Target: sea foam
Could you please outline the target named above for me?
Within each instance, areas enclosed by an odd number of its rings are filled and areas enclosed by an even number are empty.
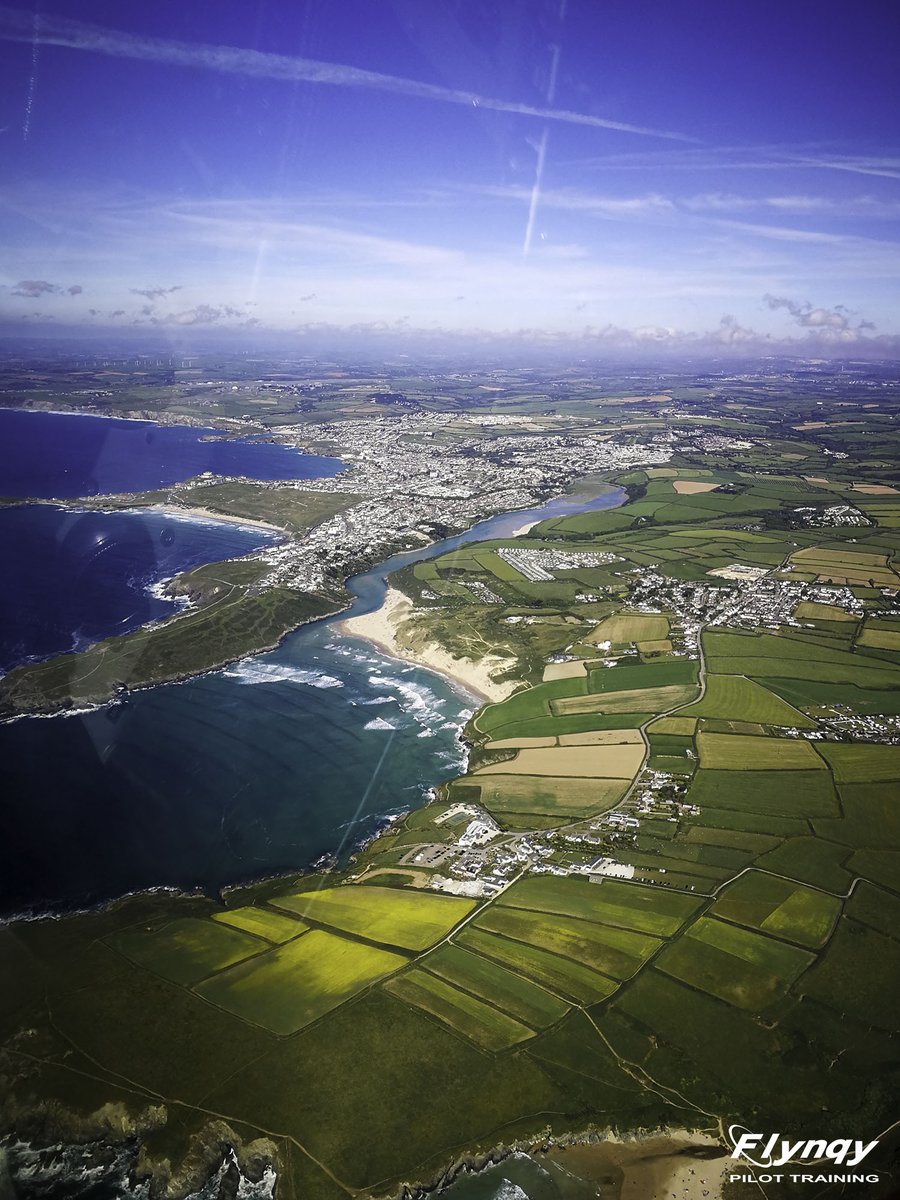
[[[292,667],[287,664],[264,662],[250,659],[239,663],[225,671],[224,675],[245,684],[272,684],[282,682],[290,682],[320,688],[338,688],[344,686],[344,682],[336,677],[312,670]]]

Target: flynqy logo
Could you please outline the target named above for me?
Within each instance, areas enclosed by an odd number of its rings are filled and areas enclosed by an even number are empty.
[[[783,1166],[790,1162],[799,1163],[815,1163],[827,1160],[836,1165],[851,1167],[857,1166],[879,1144],[877,1139],[867,1143],[857,1139],[840,1138],[829,1141],[825,1139],[804,1139],[793,1142],[779,1133],[766,1134],[753,1132],[740,1125],[734,1124],[728,1127],[727,1134],[732,1146],[732,1159],[741,1159],[759,1168],[766,1169]]]

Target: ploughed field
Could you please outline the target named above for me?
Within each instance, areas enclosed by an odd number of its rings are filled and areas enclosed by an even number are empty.
[[[148,1141],[149,1151],[176,1157],[212,1112],[246,1138],[265,1134],[279,1147],[279,1195],[308,1199],[396,1192],[401,1182],[428,1181],[459,1153],[594,1124],[622,1129],[739,1121],[756,1112],[795,1137],[870,1137],[891,1122],[893,992],[900,967],[900,746],[892,743],[900,708],[900,617],[881,590],[900,549],[900,509],[889,496],[736,468],[675,466],[628,476],[634,497],[624,508],[547,521],[516,541],[457,553],[402,572],[418,621],[452,653],[471,657],[479,643],[517,664],[524,685],[507,700],[481,709],[467,730],[474,747],[469,774],[444,786],[435,802],[410,813],[359,854],[348,873],[264,883],[236,891],[225,905],[195,898],[135,897],[98,913],[0,930],[1,967],[14,986],[0,1000],[2,1027],[22,1075],[87,1111],[112,1098],[136,1109],[151,1099],[174,1114]],[[872,524],[836,528],[782,527],[796,507],[856,505]],[[733,621],[696,619],[698,587],[711,613],[729,597],[772,585],[756,620],[735,608]],[[527,548],[550,556],[526,561],[531,579],[497,550]],[[564,554],[596,556],[569,566]]]

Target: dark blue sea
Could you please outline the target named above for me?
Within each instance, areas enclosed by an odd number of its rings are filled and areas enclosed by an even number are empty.
[[[212,521],[200,522],[153,513],[125,513],[71,512],[50,506],[26,505],[0,509],[0,560],[4,565],[0,601],[0,673],[26,661],[84,648],[87,644],[175,614],[178,604],[153,592],[153,584],[198,565],[244,555],[278,539],[257,528]]]
[[[151,887],[201,888],[213,894],[227,884],[302,869],[326,852],[341,857],[399,813],[423,803],[430,787],[460,773],[466,759],[459,732],[478,702],[435,673],[387,658],[367,643],[343,636],[332,619],[301,627],[276,650],[197,679],[136,693],[103,709],[61,717],[23,719],[0,727],[0,913],[64,911]],[[623,493],[613,491],[601,497],[551,501],[538,509],[491,518],[462,535],[389,561],[347,582],[355,613],[373,611],[383,602],[387,573],[469,541],[510,534],[526,521],[620,503]],[[68,568],[90,554],[90,534],[73,529],[73,554],[45,567],[70,583],[69,619],[55,622],[60,637],[76,638],[75,613],[96,616],[101,600],[80,594],[107,587]],[[110,549],[98,548],[97,560],[138,596],[143,581],[135,546],[157,546],[167,523],[157,526],[129,526],[129,536],[110,534]],[[198,549],[191,539],[257,537],[233,528],[210,529],[189,524],[173,530],[183,549]],[[27,628],[25,617],[10,605],[11,629]]]
[[[247,438],[225,438],[220,431],[176,425],[163,426],[144,421],[0,408],[0,496],[35,498],[71,498],[150,490],[181,482],[207,472],[222,476],[245,476],[256,481],[306,479],[336,475],[344,466],[338,459],[301,454],[285,446]]]

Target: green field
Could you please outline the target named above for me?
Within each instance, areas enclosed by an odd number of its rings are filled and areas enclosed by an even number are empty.
[[[801,990],[845,1016],[857,1017],[882,1029],[894,1031],[896,1027],[896,983],[900,969],[900,945],[893,937],[889,937],[844,916],[838,924],[838,928],[826,954],[821,961],[802,981]]]
[[[874,885],[862,881],[855,889],[846,906],[847,916],[895,939],[900,938],[900,897]]]
[[[704,916],[663,952],[655,964],[659,970],[740,1008],[760,1011],[785,992],[789,985],[813,962],[813,955],[784,943]]]
[[[868,744],[822,743],[820,751],[829,764],[838,783],[872,783],[886,781],[900,780],[900,746],[892,745]]]
[[[894,651],[900,651],[900,632],[889,630],[876,629],[867,627],[859,637],[857,644],[869,647]]]
[[[500,580],[515,582],[521,581],[524,577],[521,572],[501,558],[495,552],[486,550],[482,551],[474,550],[472,556],[476,564]]]
[[[535,1030],[554,1023],[565,1015],[571,1006],[557,996],[522,975],[509,970],[486,958],[456,945],[449,944],[440,947],[421,961],[421,966],[461,989],[471,993],[502,1010]]]
[[[651,936],[575,918],[541,914],[529,911],[493,906],[475,921],[477,928],[543,948],[572,959],[615,979],[627,979],[639,969],[643,961],[659,947],[659,941]]]
[[[499,905],[586,919],[662,937],[673,934],[701,903],[689,897],[665,892],[658,889],[625,884],[609,879],[599,885],[573,877],[540,876],[521,880],[505,891],[498,901]]]
[[[852,846],[862,848],[900,847],[900,806],[897,802],[897,788],[892,782],[874,783],[842,783],[839,788],[844,815],[839,819],[818,819],[814,821],[814,830],[817,835]]]
[[[701,732],[696,738],[701,767],[710,770],[761,771],[773,770],[782,771],[807,771],[826,768],[826,764],[818,756],[812,746],[805,741],[780,738],[747,736]]]
[[[778,844],[778,838],[767,834],[754,833],[733,829],[714,827],[701,824],[692,826],[683,834],[685,843],[730,848],[755,853],[762,853]]]
[[[680,715],[657,718],[648,728],[648,734],[672,734],[686,736],[692,736],[696,732],[697,718]]]
[[[194,989],[199,995],[231,1013],[280,1035],[292,1034],[375,981],[405,965],[405,957],[317,930],[312,930],[300,938],[271,950],[251,961],[236,965],[197,985]]]
[[[692,685],[696,683],[698,664],[693,660],[682,658],[671,661],[633,665],[618,665],[614,667],[597,666],[589,669],[588,690],[593,694]],[[571,695],[583,694],[583,688],[578,692],[571,691]]]
[[[705,693],[702,699],[681,711],[679,718],[694,717],[736,719],[755,723],[808,728],[815,728],[815,722],[761,685],[741,675],[712,675],[707,676]]]
[[[154,931],[142,929],[127,929],[112,935],[107,943],[133,961],[174,982],[192,984],[232,964],[259,954],[266,949],[266,943],[248,934],[214,922],[192,918],[179,918]]]
[[[851,882],[851,876],[843,865],[849,857],[848,847],[817,837],[807,835],[786,840],[779,846],[761,856],[756,863],[762,869],[773,871],[836,893],[844,892]]]
[[[479,778],[481,803],[490,811],[500,814],[506,812],[546,814],[552,816],[583,816],[606,811],[618,803],[629,785],[627,780],[613,779],[556,778],[548,776],[526,776],[505,775]]]
[[[506,1049],[533,1036],[535,1031],[501,1011],[425,970],[413,968],[387,982],[384,986],[392,995],[429,1013],[485,1050],[497,1051]]]
[[[388,946],[396,946],[411,950],[423,950],[434,944],[475,908],[475,901],[429,893],[409,892],[374,886],[349,886],[275,897],[272,904],[309,920],[364,937]]]
[[[816,891],[773,876],[754,871],[743,875],[720,894],[712,909],[712,915],[778,936],[812,949],[824,944],[841,910],[840,901]]]
[[[670,685],[599,693],[585,696],[564,697],[550,701],[551,712],[557,716],[591,713],[607,714],[626,713],[639,711],[648,713],[665,712],[690,700],[696,691],[695,686],[689,685]]]
[[[542,948],[483,931],[470,925],[453,938],[454,943],[523,974],[561,997],[568,998],[580,1004],[594,1004],[606,998],[614,992],[618,985],[616,981],[605,975],[598,973],[581,963]]]
[[[835,605],[813,602],[801,602],[794,611],[794,616],[799,620],[826,621],[836,621],[850,623],[855,623],[858,618],[845,610]]]
[[[840,812],[830,771],[798,771],[787,773],[775,770],[760,771],[714,770],[701,769],[695,775],[688,793],[689,802],[699,805],[704,813],[708,808],[733,809],[749,814],[759,814],[760,819],[731,827],[764,833],[792,829],[803,832],[795,826],[784,826],[779,819],[796,816],[811,817],[838,817]],[[775,819],[769,825],[764,818],[770,815]]]
[[[587,679],[564,679],[540,684],[517,693],[501,702],[486,706],[478,713],[475,723],[479,731],[494,736],[511,736],[505,733],[501,735],[497,731],[507,725],[525,723],[532,719],[551,716],[550,701],[558,698],[585,694],[587,690]]]
[[[280,944],[297,936],[309,928],[304,922],[271,910],[254,906],[250,906],[213,913],[213,920],[260,937],[271,943]]]
[[[669,630],[669,621],[663,616],[659,616],[620,612],[606,618],[584,639],[589,642],[595,643],[609,642],[613,645],[644,641],[654,641],[667,639]]]

